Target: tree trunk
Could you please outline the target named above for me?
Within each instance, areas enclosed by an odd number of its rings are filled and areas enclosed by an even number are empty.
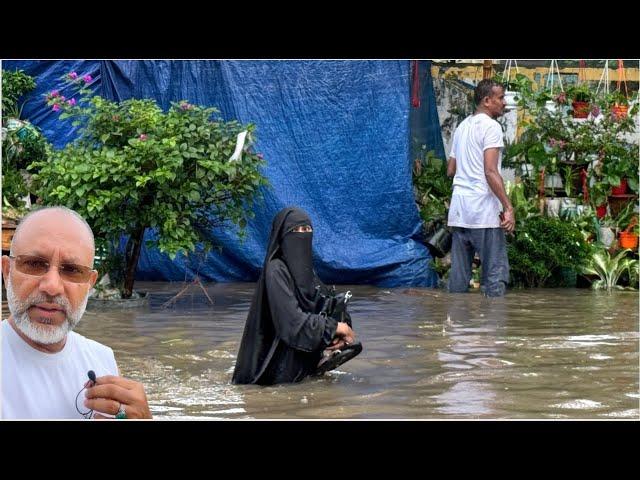
[[[132,233],[128,241],[125,253],[126,257],[123,292],[122,293],[122,298],[127,299],[131,297],[133,291],[133,287],[140,251],[145,229],[145,227],[140,227]]]

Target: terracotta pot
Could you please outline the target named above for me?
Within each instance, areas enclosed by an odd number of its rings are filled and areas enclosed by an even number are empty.
[[[634,250],[638,247],[638,235],[632,232],[619,232],[619,244],[620,248],[628,248]]]
[[[627,117],[629,108],[628,105],[624,105],[616,104],[611,109],[613,117],[618,119],[622,118]]]
[[[588,102],[578,101],[572,101],[573,113],[573,118],[587,118],[589,114],[590,110],[590,105]]]

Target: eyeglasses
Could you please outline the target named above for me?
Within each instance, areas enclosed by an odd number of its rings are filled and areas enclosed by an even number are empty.
[[[50,262],[42,257],[29,255],[19,255],[17,256],[9,256],[10,259],[15,260],[15,264],[17,271],[28,275],[40,277],[46,274],[51,267]],[[86,283],[90,280],[93,269],[86,266],[70,263],[62,263],[57,266],[59,274],[63,280],[75,283]]]

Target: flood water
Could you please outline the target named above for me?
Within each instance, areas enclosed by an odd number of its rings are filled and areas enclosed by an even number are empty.
[[[362,354],[321,378],[310,378],[298,384],[269,387],[231,385],[230,379],[255,284],[214,284],[206,287],[216,305],[210,306],[199,288],[193,285],[170,309],[161,306],[184,286],[180,283],[137,282],[136,289],[152,291],[150,306],[130,311],[88,309],[78,328],[79,333],[113,347],[122,375],[144,383],[154,419],[294,418],[299,419],[471,419],[640,418],[638,292],[622,291],[606,293],[580,289],[511,290],[503,299],[485,299],[478,293],[452,295],[441,290],[396,288],[388,289],[366,286],[338,287],[338,291],[351,290],[353,294],[350,310],[356,332],[364,347]]]

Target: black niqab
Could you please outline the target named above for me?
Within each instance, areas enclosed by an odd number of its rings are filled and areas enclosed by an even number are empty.
[[[280,243],[281,252],[280,257],[286,264],[295,282],[297,298],[304,310],[312,311],[315,306],[316,289],[315,288],[312,252],[312,232],[293,232],[294,228],[305,225],[311,226],[310,217],[300,210],[293,210],[284,219]]]

